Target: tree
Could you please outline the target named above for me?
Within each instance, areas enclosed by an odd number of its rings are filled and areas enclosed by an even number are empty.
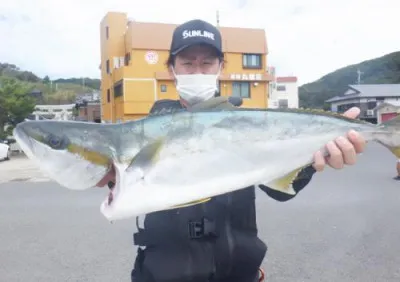
[[[49,76],[46,75],[43,79],[43,83],[46,84],[50,83],[50,79]]]
[[[0,138],[7,137],[4,135],[10,134],[15,125],[25,120],[25,118],[34,111],[35,105],[35,99],[29,95],[32,90],[28,85],[16,79],[12,78],[0,78]],[[8,127],[6,132],[4,131],[6,126]]]

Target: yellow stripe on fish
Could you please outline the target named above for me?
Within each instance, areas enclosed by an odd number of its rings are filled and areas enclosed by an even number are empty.
[[[200,204],[207,202],[212,199],[210,198],[204,198],[206,199],[202,199],[194,201],[189,202],[184,204],[172,206],[170,209],[181,208],[187,207]]]
[[[91,162],[91,163],[102,166],[108,166],[110,162],[109,157],[106,156],[101,154],[100,153],[95,151],[91,151],[87,149],[74,144],[68,144],[67,149],[70,153],[77,154],[83,158],[84,159]]]

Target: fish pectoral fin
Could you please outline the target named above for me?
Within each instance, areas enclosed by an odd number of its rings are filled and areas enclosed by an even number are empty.
[[[161,137],[153,142],[151,142],[142,148],[135,156],[132,160],[128,167],[126,169],[127,172],[129,172],[136,169],[140,169],[143,171],[149,168],[154,163],[158,160],[159,153],[164,143],[164,141]]]
[[[206,198],[198,200],[197,200],[182,204],[178,205],[176,205],[169,208],[171,209],[187,207],[203,203],[207,202],[212,199],[210,198]]]
[[[220,110],[227,109],[235,109],[236,107],[231,104],[228,97],[220,96],[218,96],[205,101],[199,103],[189,108],[188,111],[193,112],[205,110],[210,109],[222,109]]]
[[[302,167],[292,171],[277,179],[273,180],[273,181],[266,184],[265,185],[271,189],[291,195],[295,195],[296,191],[293,189],[293,185],[292,185],[294,181],[298,176],[303,167]]]

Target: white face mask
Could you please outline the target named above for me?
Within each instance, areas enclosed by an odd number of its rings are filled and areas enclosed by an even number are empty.
[[[176,80],[176,87],[179,94],[182,99],[186,101],[189,105],[193,105],[200,102],[205,101],[213,97],[218,89],[217,84],[219,73],[217,74],[201,74],[179,75],[175,74]]]

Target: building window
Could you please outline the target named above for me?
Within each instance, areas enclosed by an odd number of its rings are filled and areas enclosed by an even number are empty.
[[[279,99],[278,102],[278,107],[281,108],[285,109],[288,108],[288,99]]]
[[[250,83],[248,82],[233,82],[232,87],[232,96],[237,97],[246,98],[250,98]]]
[[[130,62],[131,56],[130,58],[130,53],[126,53],[125,56],[124,60],[125,60],[124,64],[126,65],[124,66],[128,66]]]
[[[338,112],[342,113],[348,110],[353,107],[359,107],[360,109],[360,105],[355,103],[348,103],[350,104],[345,104],[339,105],[337,106]]]
[[[161,92],[167,92],[167,86],[163,84],[159,86],[161,87],[160,88]]]
[[[123,96],[123,84],[121,80],[119,81],[118,82],[114,84],[114,97],[118,97]]]
[[[109,74],[110,72],[110,63],[108,59],[106,62],[106,73]]]
[[[111,97],[110,93],[110,89],[107,89],[107,102],[110,103]]]
[[[377,106],[377,102],[375,101],[370,101],[372,102],[367,102],[367,108],[369,109],[373,109]]]
[[[276,89],[278,90],[276,91],[286,91],[286,86],[284,85],[278,85]]]
[[[106,39],[109,39],[109,27],[107,26],[105,27]]]
[[[243,68],[260,69],[262,68],[262,64],[261,60],[262,56],[259,54],[243,54]]]

